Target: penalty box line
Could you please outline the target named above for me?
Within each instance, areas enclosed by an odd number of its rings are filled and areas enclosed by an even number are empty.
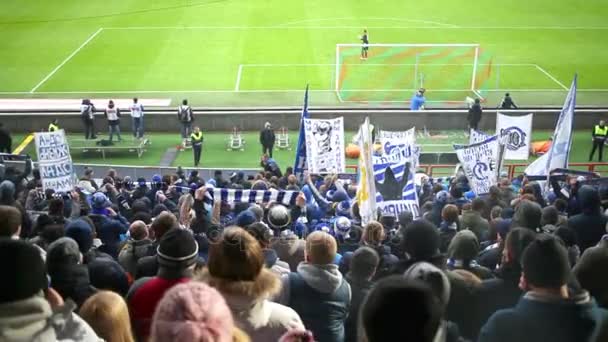
[[[35,86],[31,89],[29,93],[33,93],[41,86],[47,81],[58,71],[68,62],[79,52],[90,42],[100,33],[105,29],[101,27],[93,33],[79,46],[59,64]]]

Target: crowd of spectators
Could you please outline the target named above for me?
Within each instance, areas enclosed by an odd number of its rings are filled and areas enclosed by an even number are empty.
[[[396,216],[380,212],[375,220],[362,224],[355,198],[356,187],[333,176],[297,178],[289,167],[282,173],[274,163],[263,163],[265,169],[248,178],[241,171],[225,177],[220,170],[211,179],[203,180],[196,171],[154,176],[151,180],[123,177],[112,169],[99,177],[87,169],[71,193],[59,193],[41,187],[40,173],[27,160],[25,170],[2,168],[0,187],[0,271],[4,277],[0,287],[0,341],[310,341],[331,342],[354,341],[489,341],[608,341],[608,279],[603,272],[608,266],[608,238],[606,234],[608,191],[580,185],[580,179],[573,178],[543,195],[539,185],[521,178],[503,179],[483,197],[474,196],[464,176],[436,184],[425,178],[418,188],[421,212],[402,211]],[[287,207],[278,203],[223,202],[210,196],[213,188],[244,190],[296,192],[295,204]]]

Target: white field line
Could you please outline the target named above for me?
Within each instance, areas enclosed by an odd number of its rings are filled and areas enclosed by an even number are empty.
[[[84,47],[91,41],[100,33],[102,32],[103,28],[100,28],[90,36],[77,48],[65,59],[57,66],[44,78],[35,86],[30,90],[30,93],[33,93],[42,85],[49,79]]]
[[[236,81],[235,86],[234,92],[239,92],[241,78],[244,65],[242,64],[240,64],[238,69]]]
[[[427,24],[442,26],[447,27],[459,27],[456,25],[434,21],[423,20],[411,19],[389,18],[381,17],[362,17],[360,18],[348,17],[345,18],[332,18],[312,19],[293,21],[277,25],[277,27],[282,27],[289,28],[291,25],[308,23],[315,22],[331,21],[346,20],[354,20],[358,21],[365,20],[379,20],[386,21],[409,22]]]
[[[279,89],[257,90],[242,90],[236,91],[233,89],[225,90],[134,90],[89,91],[91,90],[73,91],[55,91],[35,92],[34,94],[43,95],[52,95],[87,94],[91,95],[98,94],[150,94],[193,93],[284,93],[288,93],[292,92],[301,93],[302,89]],[[487,92],[562,92],[565,90],[559,89],[524,89],[511,88],[507,89],[479,89],[476,91]],[[418,89],[353,89],[351,90],[341,90],[341,92],[413,92]],[[427,91],[444,92],[466,92],[472,90],[468,89],[457,90],[455,89],[427,89]],[[25,95],[32,94],[28,91],[15,92],[0,92],[0,95]],[[608,92],[608,88],[604,89],[577,89],[577,92]],[[335,89],[311,89],[310,92],[325,93],[337,92]]]
[[[472,90],[474,94],[478,96],[479,98],[483,100],[485,98],[476,90]]]
[[[280,30],[293,29],[312,30],[316,29],[321,30],[360,30],[362,26],[290,26],[286,27],[280,26],[157,26],[105,27],[104,30],[160,30],[164,29],[185,30],[189,29],[214,30],[250,30],[254,29],[267,30]],[[397,30],[404,29],[417,29],[440,30],[567,30],[608,30],[608,26],[368,26],[367,30],[378,29],[393,29]]]
[[[344,65],[355,66],[413,66],[417,65],[432,66],[473,66],[472,63],[404,63],[364,63],[343,63]],[[334,66],[337,64],[325,63],[314,63],[310,64],[304,63],[290,63],[286,64],[243,64],[243,66],[250,67],[296,67],[319,66]],[[510,66],[531,67],[535,67],[537,64],[525,63],[508,63],[504,64],[491,64],[497,66]],[[489,63],[481,63],[477,65],[484,66],[489,65]]]
[[[538,65],[535,65],[536,68],[548,77],[555,82],[565,90],[569,90],[569,88],[567,87],[553,76],[548,72]]]

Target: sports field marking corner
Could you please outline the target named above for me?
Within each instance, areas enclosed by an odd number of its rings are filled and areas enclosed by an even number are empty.
[[[91,41],[100,33],[105,29],[101,27],[92,34],[78,47],[69,55],[47,75],[35,86],[31,89],[29,93],[33,93],[41,86],[47,81],[60,69],[70,60],[83,48]]]
[[[234,92],[239,92],[240,90],[240,83],[242,75],[243,67],[246,65],[242,64],[239,64],[236,80]]]
[[[567,91],[570,89],[566,86],[547,71],[538,65],[536,64],[534,64],[537,69],[548,77],[556,83],[562,88]]]

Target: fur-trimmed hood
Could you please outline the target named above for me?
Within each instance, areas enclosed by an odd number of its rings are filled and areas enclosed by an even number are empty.
[[[242,296],[257,300],[272,298],[274,296],[279,293],[281,286],[281,282],[277,276],[267,269],[263,268],[255,281],[235,281],[212,276],[207,268],[205,268],[195,276],[196,279],[204,282],[215,288],[223,294],[238,296]]]

